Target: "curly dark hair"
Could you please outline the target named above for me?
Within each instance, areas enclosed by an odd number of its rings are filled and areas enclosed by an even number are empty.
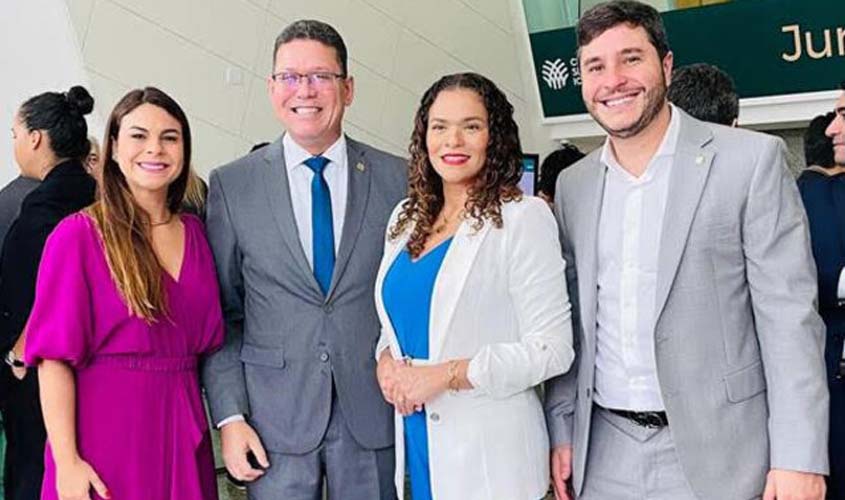
[[[444,205],[442,180],[430,162],[426,141],[430,108],[439,94],[445,90],[466,89],[476,92],[481,98],[488,114],[489,140],[486,151],[486,162],[469,189],[464,209],[465,217],[474,219],[471,227],[477,231],[488,221],[498,228],[502,227],[501,204],[505,202],[521,199],[522,192],[518,185],[522,174],[522,155],[518,127],[513,117],[513,108],[505,95],[492,81],[476,73],[459,73],[441,77],[424,93],[416,114],[409,150],[409,193],[396,222],[390,230],[389,239],[395,239],[413,224],[413,229],[407,245],[408,250],[412,257],[419,257],[433,230],[433,225]]]

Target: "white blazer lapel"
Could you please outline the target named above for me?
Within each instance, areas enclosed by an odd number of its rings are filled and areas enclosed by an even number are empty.
[[[435,362],[440,360],[441,353],[448,329],[455,312],[456,306],[476,257],[481,246],[492,225],[491,221],[486,221],[483,227],[477,232],[472,229],[472,220],[465,220],[461,225],[456,233],[444,258],[435,283],[431,303],[429,334],[429,359]]]

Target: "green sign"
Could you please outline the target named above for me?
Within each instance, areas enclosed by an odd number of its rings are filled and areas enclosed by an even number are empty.
[[[835,89],[845,78],[845,0],[736,0],[730,3],[665,12],[663,18],[677,67],[696,62],[706,62],[718,66],[733,77],[739,94],[744,98],[791,94]],[[546,118],[586,113],[580,93],[580,77],[576,56],[576,40],[574,27],[536,33],[529,35],[544,114]]]

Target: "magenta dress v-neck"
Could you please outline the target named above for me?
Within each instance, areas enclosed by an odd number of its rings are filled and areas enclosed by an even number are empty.
[[[62,220],[47,241],[38,273],[35,302],[27,327],[25,361],[32,366],[45,359],[66,361],[74,370],[76,379],[77,443],[80,456],[92,466],[116,500],[168,499],[191,500],[217,499],[211,443],[198,380],[198,358],[222,346],[223,324],[214,264],[201,221],[192,215],[181,215],[185,230],[185,253],[178,281],[166,274],[164,278],[169,315],[152,324],[130,315],[110,274],[101,237],[89,216],[79,213]],[[48,443],[45,455],[45,473],[41,500],[57,500],[55,463]]]

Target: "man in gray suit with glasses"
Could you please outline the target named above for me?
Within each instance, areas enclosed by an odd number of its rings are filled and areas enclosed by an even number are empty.
[[[207,223],[209,240],[215,256],[227,326],[225,347],[206,361],[203,375],[214,423],[221,429],[222,455],[227,468],[236,479],[247,481],[250,499],[318,499],[325,485],[330,499],[395,499],[393,480],[393,410],[383,399],[376,380],[375,347],[380,329],[373,301],[374,281],[382,252],[385,229],[391,210],[407,192],[407,166],[403,160],[353,140],[341,133],[344,109],[352,103],[354,83],[347,70],[347,50],[335,28],[318,21],[297,21],[285,28],[275,42],[273,74],[267,80],[273,109],[287,132],[274,143],[214,171],[210,178]]]
[[[552,441],[551,467],[557,499],[571,499],[570,486],[580,500],[670,500],[823,499],[827,472],[828,398],[823,357],[824,326],[815,310],[816,279],[805,214],[793,177],[786,171],[783,142],[773,136],[706,123],[691,117],[665,100],[674,61],[658,11],[636,1],[618,0],[596,6],[582,16],[577,27],[583,98],[590,113],[609,135],[603,147],[562,173],[558,181],[555,207],[568,269],[569,292],[575,306],[576,360],[571,371],[549,385],[546,413]]]

